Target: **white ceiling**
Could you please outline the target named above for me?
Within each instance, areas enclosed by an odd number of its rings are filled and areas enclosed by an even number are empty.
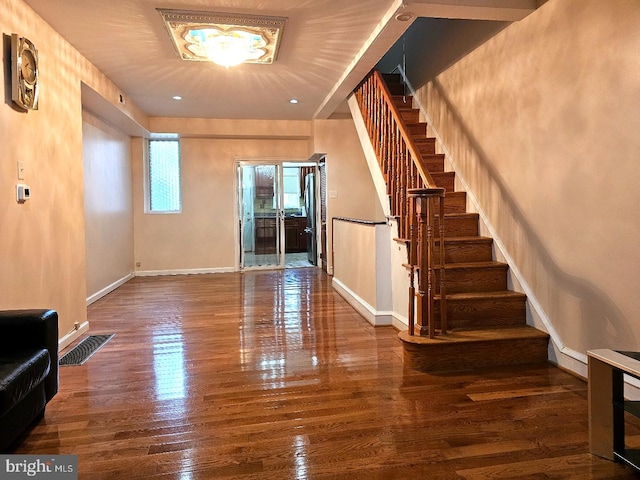
[[[415,0],[411,1],[393,0],[25,0],[36,12],[118,86],[126,96],[150,116],[302,120],[329,117],[338,109],[355,86],[412,23],[395,20],[396,12],[407,11],[423,16],[512,20],[521,18],[535,9],[535,0]],[[226,69],[213,64],[182,61],[175,52],[157,8],[285,16],[287,20],[277,61],[271,65],[248,64]],[[297,105],[289,104],[291,97],[300,100]],[[183,96],[181,101],[172,100],[173,95]]]

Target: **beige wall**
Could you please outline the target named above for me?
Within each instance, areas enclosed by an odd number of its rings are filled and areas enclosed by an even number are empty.
[[[375,225],[366,225],[336,220],[333,224],[334,232],[333,237],[334,241],[332,253],[334,262],[334,279],[338,280],[373,308],[377,308],[376,255],[376,232]]]
[[[361,223],[343,220],[333,220],[333,241],[332,256],[334,263],[332,285],[337,292],[374,326],[391,325],[398,325],[398,316],[393,312],[392,271],[391,261],[392,253],[389,248],[390,235],[393,227],[385,223]]]
[[[4,234],[0,236],[0,308],[52,308],[58,311],[60,318],[59,330],[61,336],[72,330],[74,323],[86,321],[85,243],[83,180],[81,82],[85,83],[111,102],[115,102],[119,93],[117,88],[20,0],[3,0],[0,4],[0,28],[4,36],[16,32],[34,42],[39,51],[41,88],[39,110],[26,113],[15,109],[6,98],[6,92],[10,92],[10,81],[4,68],[0,72],[5,93],[5,101],[0,107],[0,144],[3,150],[0,165],[0,222]],[[17,182],[17,159],[25,163],[25,181],[31,188],[31,199],[21,206],[15,199],[15,186]],[[144,123],[145,117],[130,101],[124,114]]]
[[[282,161],[306,161],[309,157],[309,138],[291,140],[285,129],[281,137],[268,138],[272,122],[264,122],[264,139],[254,137],[261,129],[250,120],[251,138],[181,138],[181,176],[182,212],[178,214],[147,214],[144,208],[144,175],[145,163],[142,140],[136,140],[134,148],[135,242],[135,261],[141,263],[136,269],[141,273],[168,273],[218,271],[233,271],[237,266],[238,247],[237,242],[237,192],[236,165],[239,160]],[[193,131],[193,124],[202,125],[200,135],[208,131],[214,133],[219,122],[200,119],[153,119],[154,128],[180,133]]]
[[[327,195],[327,237],[329,256],[328,261],[330,273],[332,268],[331,251],[331,217],[341,217],[372,221],[384,221],[385,217],[366,161],[354,123],[352,119],[337,119],[335,120],[317,120],[313,122],[314,146],[314,153],[326,153]]]
[[[176,133],[181,134],[181,164],[182,214],[144,214],[144,144],[142,140],[134,141],[135,261],[141,264],[136,268],[139,273],[168,273],[234,270],[237,264],[237,196],[236,165],[239,160],[254,161],[306,161],[314,153],[326,153],[328,189],[336,191],[338,198],[328,200],[328,215],[374,220],[384,219],[362,152],[352,120],[331,120],[311,122],[293,122],[246,120],[225,121],[206,119],[151,118],[150,122],[153,133]]]
[[[464,177],[531,290],[531,299],[539,303],[543,320],[545,315],[562,343],[569,349],[583,354],[593,348],[639,349],[640,345],[640,303],[638,270],[640,254],[637,244],[640,233],[640,169],[638,161],[640,146],[640,3],[635,0],[551,0],[523,21],[515,23],[422,88],[418,95],[444,140],[460,173]]]
[[[345,217],[373,221],[384,221],[385,218],[372,181],[353,120],[349,119],[337,120],[317,120],[313,122],[314,144],[314,152],[319,153],[325,153],[327,165],[327,190],[335,192],[335,197],[327,200],[328,217]]]
[[[83,115],[84,202],[85,216],[86,262],[86,275],[87,295],[89,299],[97,297],[110,287],[128,278],[133,270],[133,217],[132,194],[131,138],[107,124],[86,110]]]

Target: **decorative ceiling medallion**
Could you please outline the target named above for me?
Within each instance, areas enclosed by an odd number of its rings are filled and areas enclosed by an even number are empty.
[[[246,63],[271,64],[276,60],[280,42],[287,17],[279,17],[191,11],[166,9],[158,9],[178,54],[185,61],[212,61],[225,66],[229,66]]]

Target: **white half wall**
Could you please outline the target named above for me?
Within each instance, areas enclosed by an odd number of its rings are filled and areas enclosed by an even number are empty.
[[[375,326],[392,325],[394,316],[392,311],[391,260],[388,240],[390,227],[386,224],[351,221],[344,219],[334,219],[333,226],[332,252],[334,271],[332,285],[365,319]]]

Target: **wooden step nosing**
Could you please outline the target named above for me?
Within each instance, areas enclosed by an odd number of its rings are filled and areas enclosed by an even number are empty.
[[[453,171],[445,171],[441,172],[433,172],[430,174],[434,177],[453,177],[455,176],[455,172]],[[463,192],[461,193],[465,193],[467,192]]]
[[[448,294],[446,296],[447,302],[460,302],[471,301],[469,302],[488,300],[526,300],[527,297],[525,293],[506,290],[497,290],[499,291],[479,292],[469,292],[463,293],[463,292]],[[440,300],[440,294],[434,296],[434,300]]]
[[[489,244],[493,243],[493,238],[479,235],[477,236],[472,236],[450,237],[445,238],[445,244],[448,243],[485,243]],[[439,239],[436,239],[436,242],[439,242]]]
[[[463,270],[486,269],[504,269],[508,268],[508,264],[502,262],[492,261],[481,261],[483,262],[451,263],[445,263],[445,270]]]
[[[410,337],[406,331],[400,332],[401,338],[404,342],[427,346],[434,346],[438,345],[442,346],[469,343],[485,343],[508,342],[516,340],[547,340],[550,338],[549,334],[528,325],[522,325],[520,326],[514,326],[496,327],[473,330],[457,330],[445,335],[439,335],[432,339],[425,337],[415,335]],[[480,333],[484,334],[479,336]]]
[[[480,214],[476,213],[461,212],[459,213],[445,213],[445,220],[450,219],[450,220],[455,219],[478,219]],[[439,216],[437,213],[435,216],[437,219]]]

